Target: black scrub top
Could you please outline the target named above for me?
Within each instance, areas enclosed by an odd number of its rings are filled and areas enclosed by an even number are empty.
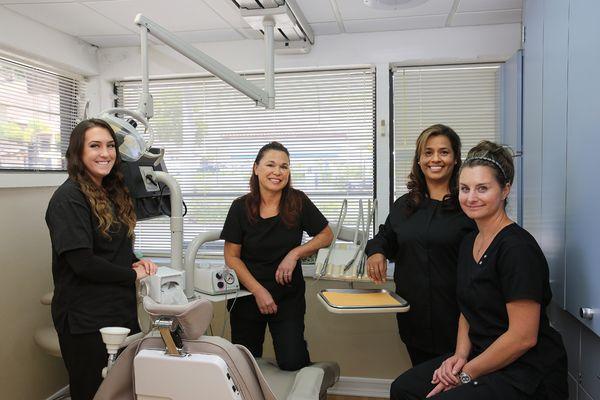
[[[136,259],[133,253],[132,240],[127,234],[127,226],[121,223],[118,229],[110,232],[110,240],[102,235],[98,229],[99,224],[85,196],[75,181],[68,179],[54,193],[49,203],[45,218],[49,229],[52,246],[52,268],[54,284],[54,293],[51,308],[54,325],[59,333],[69,332],[75,334],[97,332],[100,328],[108,326],[120,326],[127,327],[135,331],[139,329],[137,323],[136,297],[135,286],[136,274],[132,267],[132,262]],[[102,281],[112,280],[112,282],[95,282],[93,278],[78,276],[66,261],[64,254],[69,251],[78,249],[91,249],[94,255],[103,258],[114,265],[123,269],[123,273],[112,272],[114,280],[104,276]]]
[[[395,262],[394,280],[396,285],[396,292],[410,303],[410,312],[397,314],[399,332],[404,343],[430,353],[442,354],[455,350],[459,311],[456,298],[456,275],[458,252],[461,241],[466,234],[476,229],[476,225],[459,208],[451,206],[448,201],[424,199],[417,210],[412,215],[407,215],[407,207],[408,193],[396,200],[384,225],[380,225],[378,234],[366,244],[366,255],[381,253]]]
[[[471,358],[478,356],[503,334],[508,330],[509,322],[506,303],[517,300],[533,300],[541,305],[541,311],[537,344],[514,362],[497,372],[500,377],[518,389],[530,395],[534,393],[550,372],[564,371],[565,388],[567,373],[566,356],[560,334],[550,327],[545,308],[550,302],[552,295],[549,283],[549,271],[545,256],[533,236],[515,223],[501,229],[479,261],[474,260],[472,253],[476,232],[469,234],[462,243],[459,258],[457,290],[460,311],[469,323],[469,337],[472,344]],[[553,382],[549,386],[558,387],[560,382]]]
[[[300,259],[293,271],[291,283],[287,285],[280,285],[275,280],[275,273],[281,261],[290,251],[301,244],[304,231],[310,236],[316,236],[328,225],[328,221],[307,196],[303,192],[299,191],[302,198],[302,210],[300,214],[299,222],[293,229],[285,226],[279,215],[267,218],[258,217],[256,223],[250,223],[245,204],[245,196],[234,200],[228,213],[220,238],[232,243],[241,245],[241,259],[255,279],[269,291],[278,307],[278,312],[273,318],[286,318],[292,316],[303,316],[306,308],[304,296],[305,286]],[[236,300],[235,311],[241,313],[246,317],[262,318],[255,301],[254,296],[248,296]]]

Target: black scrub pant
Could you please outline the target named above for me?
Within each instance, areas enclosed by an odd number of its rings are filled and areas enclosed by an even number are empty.
[[[436,358],[440,356],[440,354],[432,353],[425,351],[413,346],[406,345],[407,350],[412,363],[413,367],[430,360]]]
[[[258,318],[246,318],[236,313],[231,313],[231,335],[233,343],[242,345],[249,349],[254,357],[261,357],[263,352],[263,344],[265,335],[265,331],[267,324],[273,340],[273,344],[277,363],[280,369],[285,370],[294,371],[302,368],[310,364],[310,358],[307,348],[307,344],[304,338],[304,321],[303,316],[281,319],[266,315]]]
[[[58,334],[59,342],[63,360],[68,372],[69,377],[70,395],[72,400],[92,400],[102,381],[101,371],[107,364],[108,354],[99,332],[84,334],[72,334],[68,331]]]
[[[502,380],[496,375],[492,373],[470,383],[458,386],[446,392],[443,392],[431,398],[438,400],[520,400],[531,399],[533,398],[516,389],[508,383]],[[390,396],[391,400],[423,400],[426,396],[435,386],[431,382],[433,373],[450,354],[446,354],[421,364],[407,371],[396,379],[392,384],[390,392]],[[533,397],[537,399],[542,397]]]

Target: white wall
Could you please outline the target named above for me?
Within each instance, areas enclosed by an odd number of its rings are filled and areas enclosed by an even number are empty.
[[[68,35],[47,27],[20,15],[0,5],[0,50],[16,54],[21,57],[31,59],[39,63],[43,63],[67,71],[87,76],[96,75],[98,71],[98,65],[96,57],[97,48],[87,43]]]

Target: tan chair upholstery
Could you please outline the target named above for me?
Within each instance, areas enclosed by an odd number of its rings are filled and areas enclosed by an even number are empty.
[[[38,328],[34,334],[34,340],[38,346],[44,350],[48,354],[57,357],[61,357],[60,347],[57,333],[53,325]],[[52,301],[53,296],[53,292],[50,292],[41,297],[40,302],[44,305],[50,305]]]
[[[294,372],[281,371],[274,365],[262,360],[256,361],[245,347],[233,344],[221,337],[203,336],[212,318],[212,303],[205,300],[196,300],[185,305],[159,305],[146,296],[144,306],[152,318],[167,317],[174,317],[183,330],[182,337],[185,351],[189,353],[215,354],[224,360],[244,400],[316,400],[325,398],[327,388],[334,384],[339,377],[339,369],[335,363],[318,363]],[[140,350],[148,348],[163,348],[164,344],[161,338],[147,337],[133,343],[123,351],[99,389],[93,400],[135,400],[135,394],[133,376],[133,360]]]

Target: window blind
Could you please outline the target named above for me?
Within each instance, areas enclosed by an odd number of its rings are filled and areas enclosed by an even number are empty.
[[[169,172],[179,181],[188,212],[184,220],[184,239],[187,243],[203,230],[221,229],[232,201],[247,192],[254,159],[260,147],[270,141],[279,141],[287,147],[291,156],[291,173],[293,186],[304,191],[331,222],[336,222],[343,199],[350,200],[346,224],[351,226],[356,222],[359,198],[365,201],[374,197],[375,76],[373,69],[356,69],[279,73],[275,76],[276,110],[264,110],[217,78],[205,77],[178,79],[154,79],[150,81],[150,90],[154,99],[155,116],[151,121],[155,134],[155,146],[165,148],[165,161]],[[152,220],[138,222],[135,246],[147,255],[167,255],[169,251],[169,218],[162,217]],[[135,110],[141,89],[140,81],[122,81],[115,84],[119,106]],[[262,88],[263,79],[257,75],[246,77]]]
[[[11,170],[65,170],[64,157],[70,134],[83,112],[84,99],[86,88],[83,78],[67,77],[35,67],[0,57],[0,169]]]
[[[461,138],[463,160],[470,148],[482,140],[489,140],[501,142],[501,115],[500,64],[481,64],[479,65],[464,65],[421,67],[394,67],[393,72],[393,120],[394,137],[393,141],[394,163],[394,199],[407,192],[406,186],[414,155],[416,139],[421,132],[430,125],[441,123],[449,126],[455,130]]]

